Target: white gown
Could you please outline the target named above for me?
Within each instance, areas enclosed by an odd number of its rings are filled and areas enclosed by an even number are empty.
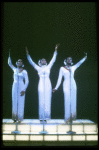
[[[74,77],[74,73],[77,68],[87,59],[85,57],[76,64],[70,67],[70,71],[65,68],[66,67],[61,67],[59,73],[59,75],[57,83],[54,89],[56,89],[57,90],[61,83],[62,77],[64,77],[63,87],[64,97],[64,108],[65,112],[64,117],[65,121],[69,121],[70,119],[70,106],[71,108],[72,119],[76,119],[77,110],[76,108],[77,92],[77,88],[76,83]],[[71,102],[71,107],[70,104],[70,100]]]
[[[8,65],[10,66],[14,73],[13,77],[14,79],[12,87],[12,117],[13,121],[14,119],[22,121],[24,117],[24,112],[25,98],[25,94],[22,96],[20,96],[20,92],[22,91],[26,91],[29,81],[28,79],[28,75],[26,70],[24,70],[20,73],[18,72],[18,68],[17,68],[12,65],[11,59],[9,56],[8,61]],[[24,82],[25,79],[25,84]]]
[[[56,59],[57,53],[55,50],[53,57],[48,65],[44,65],[40,67],[41,66],[36,65],[31,58],[30,55],[27,55],[27,58],[29,62],[38,72],[39,78],[38,89],[39,105],[39,119],[46,120],[51,118],[51,101],[52,91],[52,87],[49,76],[50,76],[50,70],[52,66]]]

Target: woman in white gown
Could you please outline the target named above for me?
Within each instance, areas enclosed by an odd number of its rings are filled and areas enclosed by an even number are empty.
[[[24,66],[22,60],[20,59],[16,62],[17,68],[11,64],[13,63],[11,61],[10,54],[8,60],[8,65],[10,66],[14,73],[13,77],[14,79],[12,87],[12,118],[14,121],[14,122],[18,121],[17,122],[21,123],[22,119],[23,121],[24,116],[24,112],[25,98],[25,92],[27,88],[29,82],[28,77],[27,71],[23,69]],[[25,79],[25,84],[24,82]]]
[[[42,123],[43,119],[45,121],[51,118],[51,101],[52,91],[52,87],[51,82],[49,77],[50,75],[50,70],[56,59],[57,53],[57,51],[58,45],[56,45],[54,54],[49,64],[47,66],[47,63],[45,59],[43,59],[39,60],[38,64],[40,65],[35,64],[34,61],[33,61],[28,53],[28,51],[26,47],[27,58],[30,64],[37,70],[39,77],[38,90],[39,106],[39,118]]]
[[[86,60],[87,56],[87,52],[86,55],[86,56],[77,63],[78,64],[73,65],[72,60],[72,59],[73,58],[69,57],[66,59],[64,61],[65,66],[60,68],[59,73],[59,75],[57,83],[54,89],[53,90],[54,93],[59,87],[61,83],[62,77],[64,77],[63,87],[64,97],[64,105],[65,115],[64,113],[65,117],[64,115],[65,122],[69,122],[70,120],[70,116],[73,118],[71,119],[76,119],[77,110],[76,109],[77,92],[77,88],[76,83],[74,77],[74,73],[77,68]],[[71,115],[70,113],[70,108],[71,110]]]

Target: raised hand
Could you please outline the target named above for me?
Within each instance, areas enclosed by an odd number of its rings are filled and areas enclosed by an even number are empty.
[[[27,46],[26,47],[26,54],[28,55],[29,54]]]
[[[87,53],[84,52],[86,59],[87,57]]]
[[[12,49],[9,49],[9,58],[10,56],[10,50]]]
[[[57,50],[60,44],[56,44],[55,49],[56,50]]]

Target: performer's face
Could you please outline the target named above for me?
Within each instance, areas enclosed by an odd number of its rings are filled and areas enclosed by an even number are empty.
[[[72,58],[70,57],[67,58],[67,63],[71,64],[72,62]]]
[[[41,62],[42,65],[46,65],[46,60],[44,59],[42,59]]]
[[[18,67],[21,67],[23,63],[21,59],[20,59],[17,61]]]

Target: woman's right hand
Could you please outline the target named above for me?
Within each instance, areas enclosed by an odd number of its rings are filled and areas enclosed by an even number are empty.
[[[9,49],[9,56],[10,58],[10,53],[11,49]]]
[[[26,48],[26,53],[28,56],[29,53],[27,47]]]
[[[53,89],[52,92],[54,93],[56,90],[57,89]]]
[[[58,48],[60,44],[58,44],[60,43],[56,44],[55,49],[56,52]]]
[[[84,52],[86,58],[87,58],[87,54],[88,53]]]
[[[8,65],[10,63],[9,56],[8,58]]]

